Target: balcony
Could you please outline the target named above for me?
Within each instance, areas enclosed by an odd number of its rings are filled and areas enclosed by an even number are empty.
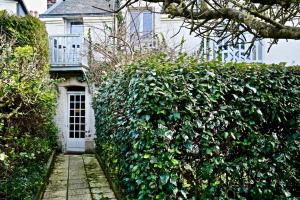
[[[82,35],[72,34],[67,34],[65,35],[53,35],[49,37],[50,55],[50,61],[51,71],[79,71],[84,69],[87,65],[87,58],[86,49],[84,45],[84,39]]]

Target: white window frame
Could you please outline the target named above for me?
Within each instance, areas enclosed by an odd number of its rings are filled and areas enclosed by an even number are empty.
[[[133,9],[129,9],[128,12],[127,20],[128,34],[129,40],[134,43],[139,41],[137,40],[140,40],[141,43],[153,43],[153,41],[155,34],[155,15],[153,11],[153,8],[146,8],[140,7],[142,8]],[[150,13],[151,15],[152,24],[151,25],[151,31],[149,31],[149,34],[145,35],[144,34],[144,17],[145,17],[144,13]],[[134,27],[138,30],[132,31],[133,17],[133,13],[137,14],[137,16],[139,19],[138,27]]]
[[[215,59],[219,56],[221,56],[222,62],[249,62],[247,63],[253,62],[262,63],[264,59],[263,46],[264,48],[263,42],[258,40],[259,41],[255,41],[254,45],[251,50],[250,55],[245,53],[247,52],[250,45],[249,40],[250,42],[252,37],[251,35],[247,35],[245,36],[246,42],[244,43],[240,43],[236,44],[236,48],[231,45],[226,45],[226,41],[221,41],[218,45],[217,43],[213,41],[209,41],[209,47],[206,47],[206,50],[209,51],[209,58],[211,59]]]

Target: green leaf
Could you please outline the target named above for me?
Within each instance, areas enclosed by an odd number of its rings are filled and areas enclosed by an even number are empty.
[[[259,109],[257,109],[257,113],[261,116],[263,116],[263,114],[261,110]]]
[[[178,165],[179,164],[178,160],[174,159],[171,160],[171,161],[174,165]]]
[[[144,157],[145,159],[150,158],[151,154],[146,153],[145,155],[144,153]]]
[[[174,112],[173,115],[174,119],[180,119],[181,118],[180,113],[176,112]]]
[[[254,92],[252,93],[257,93],[257,89],[253,87],[252,87],[248,84],[246,84],[246,87],[251,90]]]
[[[233,132],[230,133],[230,134],[233,139],[235,140],[236,138]]]
[[[190,171],[194,171],[193,170],[190,164],[186,163],[184,166],[185,169]]]
[[[286,197],[290,197],[291,195],[291,193],[289,191],[285,190],[283,190],[283,192],[285,196]]]
[[[169,176],[168,174],[163,174],[165,175],[160,175],[160,180],[163,185],[167,184],[167,182],[168,182],[170,177]]]

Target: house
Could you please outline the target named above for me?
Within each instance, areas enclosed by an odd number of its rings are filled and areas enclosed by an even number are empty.
[[[0,0],[0,10],[5,10],[10,13],[13,14],[19,15],[20,16],[24,16],[28,14],[28,11],[23,0]]]
[[[57,110],[55,121],[60,131],[60,141],[62,150],[69,152],[77,152],[92,151],[94,147],[95,128],[94,115],[91,103],[92,102],[91,89],[92,87],[86,79],[86,72],[88,65],[86,39],[89,32],[91,35],[92,39],[106,37],[102,30],[108,27],[112,27],[113,21],[112,13],[104,10],[110,10],[113,4],[109,1],[103,0],[85,0],[84,3],[80,0],[62,0],[55,3],[44,13],[40,16],[41,20],[45,22],[47,31],[49,36],[50,60],[50,72],[52,77],[65,79],[58,84],[59,94]],[[101,6],[103,10],[94,8],[94,6]],[[54,1],[47,1],[51,4]]]
[[[107,42],[113,43],[112,36],[117,27],[116,20],[116,15],[111,12],[115,5],[113,0],[85,0],[84,2],[80,0],[48,0],[48,10],[44,13],[40,15],[41,20],[45,22],[49,36],[50,60],[50,72],[52,77],[64,79],[58,84],[59,92],[57,111],[55,120],[60,132],[59,140],[63,151],[72,152],[77,152],[92,151],[94,147],[95,127],[94,114],[91,103],[92,101],[92,91],[93,85],[90,84],[85,74],[89,68],[89,54],[88,43],[92,41],[100,43]],[[221,53],[221,57],[223,61],[265,62],[265,60],[272,62],[272,56],[277,56],[277,49],[274,54],[267,54],[267,40],[260,41],[256,42],[254,48],[249,55],[246,55],[247,45],[242,42],[238,45],[233,47],[202,40],[191,34],[188,29],[184,28],[178,31],[182,24],[182,19],[171,19],[166,15],[160,13],[161,7],[157,5],[150,6],[137,2],[134,7],[122,11],[122,13],[126,29],[127,41],[134,48],[157,48],[158,41],[165,40],[168,45],[173,48],[178,48],[188,53],[193,53],[198,52],[204,49],[210,49],[210,53],[204,52],[209,60],[218,57],[219,45],[223,46]],[[295,57],[289,58],[287,54],[287,59],[300,59]],[[99,54],[97,59],[103,59]]]

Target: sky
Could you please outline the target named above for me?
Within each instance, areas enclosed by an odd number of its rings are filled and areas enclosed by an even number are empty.
[[[31,10],[34,11],[38,11],[39,14],[41,14],[45,12],[47,8],[47,0],[24,0],[25,3],[28,10],[31,11]]]

